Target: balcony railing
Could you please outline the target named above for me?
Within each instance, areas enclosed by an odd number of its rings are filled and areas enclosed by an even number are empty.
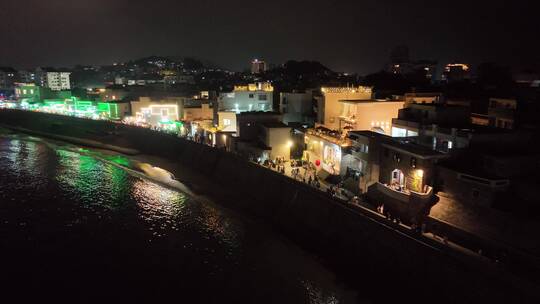
[[[377,182],[376,185],[377,190],[383,194],[389,197],[405,203],[409,203],[413,198],[421,200],[426,201],[430,200],[433,195],[433,188],[430,186],[426,186],[426,192],[422,193],[408,190],[400,191],[394,189],[379,182]]]
[[[392,124],[397,126],[401,126],[406,127],[419,129],[420,125],[418,122],[405,120],[396,118],[393,118],[392,120]]]

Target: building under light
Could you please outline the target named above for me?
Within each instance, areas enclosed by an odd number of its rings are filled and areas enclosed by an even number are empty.
[[[237,115],[237,131],[236,135],[230,137],[231,145],[230,150],[252,160],[259,160],[263,161],[269,159],[282,158],[286,160],[290,160],[291,145],[292,141],[291,134],[291,128],[281,122],[282,118],[281,113],[269,112],[244,112]]]
[[[140,123],[149,125],[157,128],[165,123],[179,121],[181,112],[183,105],[183,98],[179,97],[154,98],[150,97],[141,97],[137,100],[131,102],[131,108],[132,116],[136,118]]]
[[[242,112],[261,111],[273,111],[273,95],[274,87],[268,82],[261,82],[259,83],[254,83],[246,85],[239,85],[235,86],[233,92],[227,93],[221,93],[218,100],[219,107],[218,111],[234,111],[238,113]]]
[[[391,135],[392,131],[392,119],[398,116],[398,111],[404,107],[404,100],[340,100],[339,102],[342,106],[342,112],[338,119],[338,130],[342,131],[349,130],[369,130],[383,134]]]
[[[71,89],[71,85],[70,78],[71,72],[65,71],[59,71],[55,69],[51,68],[37,68],[35,75],[36,79],[35,80],[38,85],[44,87],[49,88],[54,91],[69,90]]]
[[[410,142],[406,140],[398,139],[371,131],[351,131],[348,136],[351,141],[350,152],[343,154],[342,161],[343,181],[347,188],[356,193],[367,193],[370,203],[377,206],[384,205],[386,210],[403,220],[411,221],[428,211],[435,201],[435,193],[434,188],[436,176],[435,167],[438,162],[450,156]]]
[[[465,80],[470,78],[470,69],[468,64],[460,63],[450,63],[445,66],[444,71],[442,75],[442,80],[448,82],[452,82]]]
[[[372,100],[372,88],[359,86],[361,87],[321,87],[320,95],[314,96],[317,106],[317,124],[332,130],[340,130],[340,117],[343,112],[343,104],[340,100]]]

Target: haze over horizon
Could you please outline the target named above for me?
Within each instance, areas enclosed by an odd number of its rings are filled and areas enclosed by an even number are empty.
[[[441,63],[458,61],[474,64],[486,61],[493,61],[515,67],[537,66],[540,61],[540,49],[536,39],[537,29],[534,25],[534,12],[529,1],[492,0],[488,4],[459,0],[448,3],[425,2],[421,0],[393,3],[372,0],[360,1],[275,1],[271,3],[240,1],[183,1],[161,0],[147,1],[107,0],[81,1],[54,0],[48,1],[28,0],[25,9],[20,9],[20,1],[6,0],[0,15],[5,25],[0,30],[4,45],[0,49],[0,64],[23,68],[39,66],[72,66],[78,64],[103,65],[154,55],[172,55],[193,56],[233,70],[244,70],[252,58],[263,58],[269,63],[280,64],[290,59],[319,61],[333,70],[366,74],[380,70],[388,60],[390,51],[394,46],[404,44],[409,46],[412,59],[434,59]]]

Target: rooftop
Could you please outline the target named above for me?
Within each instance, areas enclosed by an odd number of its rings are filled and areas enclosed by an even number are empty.
[[[399,138],[393,137],[375,132],[366,130],[360,130],[358,131],[350,131],[348,135],[349,139],[354,140],[359,136],[365,136],[363,137],[373,138],[379,141],[382,145],[392,149],[396,149],[401,150],[406,153],[413,154],[421,158],[442,158],[447,156],[442,153],[435,151],[431,149],[417,144],[410,141],[405,138]]]
[[[241,112],[237,114],[240,116],[257,115],[263,116],[266,115],[280,115],[282,114],[278,112],[262,111],[247,111],[245,112]],[[230,112],[236,112],[234,111],[227,111]]]
[[[375,99],[348,99],[346,100],[339,100],[339,102],[353,104],[359,104],[378,103],[397,102],[403,103],[405,101],[403,100]]]
[[[292,128],[281,122],[262,122],[264,123],[260,123],[266,128],[290,128],[288,129]]]
[[[405,140],[396,140],[394,139],[390,141],[383,143],[383,147],[384,146],[395,149],[400,150],[406,153],[412,154],[415,156],[426,159],[435,158],[445,158],[449,156],[449,155],[430,149],[412,142]]]
[[[446,160],[440,163],[439,162],[439,166],[461,173],[471,175],[473,176],[491,180],[504,179],[491,173],[490,173],[485,170],[482,163],[478,161],[478,158],[474,157],[461,157],[457,159],[452,159]]]
[[[391,137],[384,134],[383,134],[368,130],[356,130],[354,131],[350,131],[348,132],[348,136],[349,138],[354,140],[356,136],[362,136],[372,138],[382,139],[386,139],[386,138],[390,139]]]

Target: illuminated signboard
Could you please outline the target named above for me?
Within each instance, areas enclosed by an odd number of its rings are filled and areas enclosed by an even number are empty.
[[[341,149],[339,145],[327,142],[323,142],[322,168],[330,174],[336,175],[340,175],[341,155]]]

